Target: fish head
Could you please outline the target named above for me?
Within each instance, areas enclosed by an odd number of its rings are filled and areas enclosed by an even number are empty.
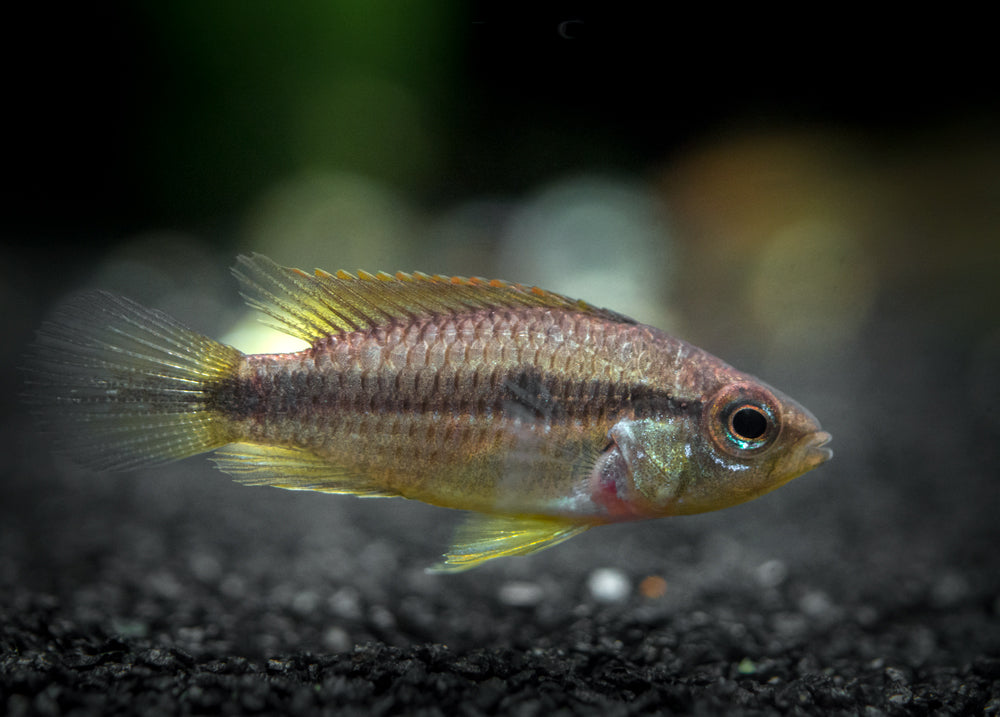
[[[686,414],[673,414],[619,422],[610,432],[625,472],[623,498],[633,505],[637,514],[648,516],[682,515],[712,511],[749,501],[777,488],[833,457],[827,445],[831,435],[823,431],[815,417],[794,400],[744,374],[737,374],[712,393],[708,399]]]

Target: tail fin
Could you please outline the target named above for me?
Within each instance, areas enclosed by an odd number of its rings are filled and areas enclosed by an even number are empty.
[[[212,389],[219,381],[234,374],[243,356],[239,351],[191,331],[163,313],[145,308],[131,300],[104,292],[83,294],[64,306],[41,330],[27,358],[28,401],[38,408],[44,425],[55,432],[55,440],[80,462],[95,469],[118,470],[162,463],[208,451],[228,443],[227,421],[211,409]]]

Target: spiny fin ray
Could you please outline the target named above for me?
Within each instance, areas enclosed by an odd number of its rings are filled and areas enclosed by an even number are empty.
[[[356,331],[364,331],[395,321],[406,321],[421,317],[458,314],[472,310],[508,308],[512,309],[536,307],[573,311],[597,316],[617,322],[634,323],[631,319],[608,310],[595,308],[584,302],[540,289],[496,280],[398,272],[394,275],[360,272],[356,275],[341,270],[333,274],[320,270],[311,275],[300,270],[283,267],[260,254],[239,257],[233,271],[242,286],[242,293],[248,304],[273,318],[285,332],[313,344],[334,335]]]

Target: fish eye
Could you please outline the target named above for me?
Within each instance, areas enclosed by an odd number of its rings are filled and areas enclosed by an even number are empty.
[[[772,421],[764,407],[749,403],[738,403],[728,408],[726,412],[726,426],[727,438],[734,443],[736,447],[742,451],[752,451],[763,447],[768,441],[768,432]]]
[[[729,419],[729,430],[738,438],[745,441],[752,441],[760,439],[767,431],[769,419],[759,407],[752,405],[745,405],[732,412]]]
[[[735,384],[725,388],[717,394],[708,406],[707,418],[710,433],[714,441],[722,450],[739,457],[754,455],[772,446],[780,432],[779,408],[776,400],[765,388],[750,384]]]

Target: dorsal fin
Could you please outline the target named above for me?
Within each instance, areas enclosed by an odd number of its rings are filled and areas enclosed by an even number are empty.
[[[366,330],[394,321],[405,321],[428,316],[451,315],[479,309],[541,307],[587,313],[618,322],[635,323],[630,318],[551,292],[504,281],[398,272],[394,274],[360,272],[356,275],[343,271],[332,274],[317,269],[314,276],[297,269],[282,267],[260,254],[239,257],[233,271],[242,285],[242,293],[248,304],[274,318],[283,330],[312,344],[331,335]]]

